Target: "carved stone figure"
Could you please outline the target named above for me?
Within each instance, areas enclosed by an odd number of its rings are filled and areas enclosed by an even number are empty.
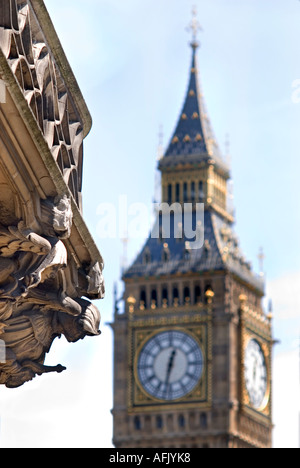
[[[40,375],[51,372],[61,372],[66,369],[60,365],[54,367],[44,366],[45,355],[49,352],[51,346],[55,338],[64,335],[68,342],[75,342],[87,336],[99,336],[100,317],[96,308],[90,302],[82,300],[78,302],[80,312],[77,316],[54,310],[48,309],[47,306],[42,307],[34,306],[30,308],[26,305],[15,311],[17,315],[7,321],[7,326],[1,337],[6,344],[6,363],[1,365],[0,372],[0,384],[4,384],[9,388],[16,388],[33,379],[36,375]]]
[[[53,224],[54,231],[58,234],[60,239],[68,238],[70,236],[72,224],[72,220],[73,216],[70,199],[64,194],[64,197],[55,199],[55,204],[53,210],[54,215]]]
[[[89,270],[87,277],[88,281],[88,293],[93,296],[98,297],[104,297],[105,291],[103,275],[102,275],[103,265],[101,265],[102,268],[100,268],[99,262],[97,262],[93,264]]]
[[[52,343],[56,337],[64,335],[69,342],[75,342],[87,336],[99,336],[100,314],[97,308],[89,302],[78,297],[72,298],[67,295],[65,277],[63,272],[68,266],[68,253],[64,244],[60,239],[53,237],[46,238],[24,229],[24,223],[20,222],[17,227],[0,228],[0,244],[1,248],[0,267],[0,338],[6,345],[6,363],[0,363],[0,383],[10,388],[18,387],[38,375],[49,372],[61,372],[65,369],[60,365],[53,367],[44,366],[45,355],[49,352]],[[86,276],[88,286],[86,294],[95,297],[102,297],[104,290],[102,273],[98,262],[90,267]],[[57,206],[64,207],[65,203]]]

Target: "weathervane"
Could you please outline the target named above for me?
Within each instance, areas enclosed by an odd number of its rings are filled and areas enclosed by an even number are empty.
[[[193,48],[197,48],[199,45],[198,41],[197,40],[197,36],[199,31],[202,31],[202,28],[197,18],[197,10],[196,6],[193,6],[192,11],[192,20],[187,29],[188,32],[192,31],[192,40],[191,45]]]

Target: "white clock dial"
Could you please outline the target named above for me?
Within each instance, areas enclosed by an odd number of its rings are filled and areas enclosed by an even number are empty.
[[[262,406],[266,396],[267,392],[267,370],[265,358],[263,351],[260,345],[257,340],[251,339],[248,344],[245,351],[245,383],[246,387],[249,397],[251,406],[256,409],[260,409]]]
[[[201,378],[203,370],[203,354],[199,345],[193,337],[186,333],[176,330],[170,330],[159,333],[147,341],[140,353],[137,364],[137,372],[139,380],[143,387],[149,395],[161,400],[170,401],[182,398],[193,390]]]

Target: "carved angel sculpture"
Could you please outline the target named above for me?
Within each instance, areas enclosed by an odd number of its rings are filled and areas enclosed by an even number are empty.
[[[46,355],[56,337],[64,335],[68,341],[73,343],[87,336],[99,336],[100,313],[92,303],[77,296],[79,291],[92,299],[103,295],[104,287],[101,268],[98,263],[87,268],[86,278],[87,290],[80,288],[74,275],[74,284],[70,284],[72,269],[68,260],[68,253],[64,242],[57,236],[46,235],[43,237],[26,228],[21,220],[17,226],[0,227],[0,342],[5,345],[5,358],[0,361],[0,383],[9,388],[16,388],[33,379],[35,376],[50,372],[61,372],[66,369],[60,365],[52,367],[44,365]],[[64,198],[62,203],[54,206],[49,203],[45,205],[50,215],[51,223],[56,219],[55,230],[59,227],[63,238],[68,229],[65,220],[70,218],[67,212],[63,218],[64,208],[68,211],[69,205],[68,200]],[[52,219],[52,213],[57,207],[59,217]],[[50,225],[46,230],[47,234],[52,233]],[[64,275],[68,268],[68,276]]]
[[[87,336],[99,336],[100,315],[98,309],[88,301],[81,299],[76,300],[80,312],[77,316],[39,306],[34,305],[30,308],[28,303],[23,305],[18,312],[18,316],[14,316],[6,322],[6,327],[0,337],[6,343],[6,363],[0,365],[0,384],[4,384],[9,388],[16,388],[33,379],[36,375],[40,375],[51,372],[61,372],[66,369],[60,365],[52,367],[44,365],[45,357],[55,339],[63,334],[69,343],[74,343]]]

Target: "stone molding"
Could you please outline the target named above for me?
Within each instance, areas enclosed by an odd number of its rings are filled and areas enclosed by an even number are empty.
[[[54,158],[60,169],[64,179],[72,194],[80,210],[82,205],[81,198],[82,178],[83,139],[91,125],[91,121],[83,99],[73,74],[65,56],[43,2],[37,1],[25,1],[20,4],[15,0],[0,0],[0,10],[2,14],[2,24],[0,28],[0,46],[3,54],[32,112]],[[48,45],[52,43],[53,49]]]

